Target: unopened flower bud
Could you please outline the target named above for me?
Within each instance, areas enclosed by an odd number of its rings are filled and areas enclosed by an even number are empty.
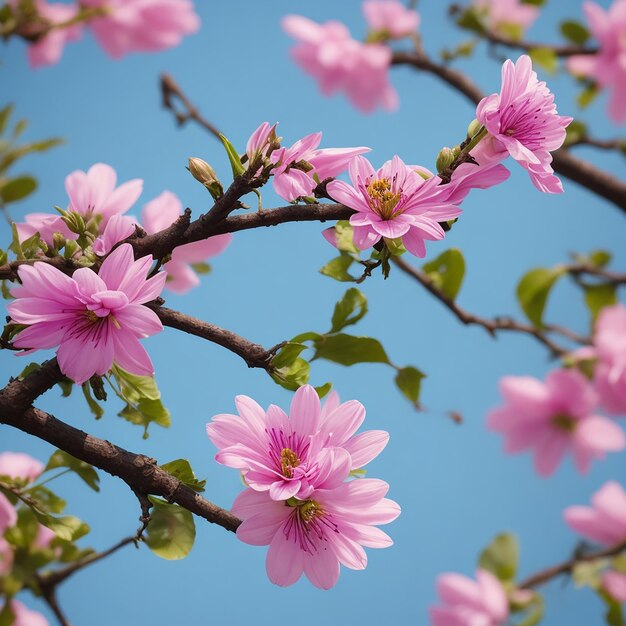
[[[76,253],[80,251],[80,245],[75,241],[70,239],[70,240],[65,241],[64,250],[64,258],[69,259],[73,258]]]
[[[443,147],[440,151],[437,157],[436,162],[436,167],[438,172],[441,173],[450,167],[454,161],[456,157],[454,150],[448,147]]]
[[[81,234],[85,233],[86,227],[85,221],[82,216],[78,213],[74,211],[65,211],[63,216],[61,217],[71,231],[77,234]]]
[[[482,126],[482,124],[476,119],[475,119],[468,125],[467,134],[468,138],[473,138],[480,130]]]
[[[217,175],[212,167],[205,160],[195,157],[190,157],[188,168],[193,177],[205,186],[206,189],[210,192],[215,200],[223,195],[223,188],[217,177]]]
[[[58,250],[62,248],[66,245],[66,240],[63,234],[59,232],[55,232],[53,235],[52,240],[54,249]]]

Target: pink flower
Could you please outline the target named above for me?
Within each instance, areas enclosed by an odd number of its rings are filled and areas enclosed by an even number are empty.
[[[550,152],[558,149],[563,143],[566,135],[565,128],[569,125],[573,118],[558,115],[553,95],[544,82],[538,82],[536,73],[532,69],[531,58],[523,54],[514,65],[509,59],[504,64],[502,70],[502,88],[500,94],[493,94],[482,99],[477,108],[477,119],[487,130],[492,140],[490,144],[484,145],[484,139],[479,145],[484,151],[489,145],[493,153],[492,157],[500,160],[510,155],[528,171],[533,183],[540,191],[548,193],[559,193],[563,191],[561,182],[554,174],[551,166],[552,158]]]
[[[531,26],[537,18],[539,14],[539,8],[530,4],[527,4],[520,0],[474,0],[473,5],[478,8],[486,10],[488,27],[492,32],[509,37],[511,36],[511,31],[519,30],[519,38],[523,35],[525,30]]]
[[[288,34],[299,42],[291,51],[292,59],[308,74],[317,79],[323,95],[330,95],[339,91],[344,91],[353,105],[361,111],[368,113],[380,105],[389,110],[396,110],[398,103],[397,93],[389,82],[388,74],[392,55],[390,48],[380,44],[364,44],[353,39],[348,30],[342,23],[334,21],[318,24],[302,16],[289,15],[282,19],[282,27]]]
[[[47,263],[39,262],[31,266],[21,266],[18,271],[22,285],[13,289],[12,294],[16,299],[7,306],[14,322],[29,325],[17,335],[13,346],[30,350],[47,349],[59,346],[56,353],[61,371],[79,385],[94,375],[104,375],[115,363],[127,371],[140,375],[152,375],[154,370],[149,356],[138,340],[162,331],[162,324],[153,311],[141,305],[158,297],[162,290],[167,275],[162,272],[147,280],[153,260],[150,255],[134,261],[132,246],[123,244],[106,258],[97,274],[89,268],[77,269],[71,278]]]
[[[41,462],[24,453],[8,452],[4,452],[0,454],[0,476],[7,476],[13,479],[23,479],[30,482],[36,480],[45,468]]]
[[[593,35],[601,45],[598,54],[571,56],[567,62],[567,67],[573,74],[589,78],[601,87],[611,90],[608,109],[610,117],[616,122],[621,123],[626,122],[626,0],[617,0],[606,10],[594,2],[584,2],[583,7],[588,25]]]
[[[95,239],[92,247],[94,253],[100,256],[104,256],[110,252],[116,244],[130,237],[136,230],[137,225],[134,219],[129,216],[117,214],[111,217],[101,235]]]
[[[434,176],[426,180],[397,156],[375,171],[368,160],[358,155],[350,163],[349,170],[352,186],[342,181],[333,181],[326,186],[331,197],[356,211],[349,219],[353,228],[355,245],[362,250],[371,247],[383,238],[394,239],[400,238],[408,251],[419,257],[426,256],[425,240],[442,240],[446,234],[438,223],[457,217],[462,211],[444,197],[446,193],[439,177]]]
[[[204,240],[183,245],[178,247],[172,252],[171,260],[164,265],[164,269],[167,273],[166,287],[173,292],[182,294],[199,285],[200,281],[192,267],[194,263],[200,263],[213,256],[220,254],[231,241],[233,235],[225,234],[211,237]],[[144,228],[148,234],[153,234],[167,228],[178,219],[182,212],[182,205],[177,196],[168,191],[164,192],[144,206],[142,212],[142,220]]]
[[[443,606],[430,607],[431,626],[502,626],[507,622],[509,615],[509,607],[507,598],[504,588],[498,579],[488,571],[480,569],[476,573],[476,581],[456,573],[448,573],[440,575],[437,580],[437,591]]]
[[[13,550],[6,540],[1,536],[4,531],[0,522],[0,576],[3,576],[11,572],[13,561]]]
[[[398,0],[366,0],[363,4],[363,11],[369,27],[374,32],[388,35],[393,38],[400,38],[410,35],[416,31],[420,23],[420,17],[416,11],[408,9]]]
[[[616,415],[626,415],[626,306],[620,304],[604,308],[599,315],[596,324],[593,353],[598,359],[594,374],[594,383],[602,405],[609,414]]]
[[[37,612],[32,611],[28,609],[20,602],[16,600],[11,600],[10,604],[11,610],[14,615],[14,621],[12,622],[12,626],[49,626],[49,623],[44,616]],[[4,604],[0,608],[0,612],[4,609]]]
[[[82,24],[76,24],[68,27],[53,28],[42,38],[30,44],[28,48],[28,57],[31,67],[57,64],[61,57],[66,43],[77,40],[81,37],[83,28]],[[74,18],[78,11],[78,6],[59,3],[49,3],[44,0],[37,0],[35,6],[38,14],[53,25],[62,24]]]
[[[352,470],[362,468],[380,453],[388,441],[388,433],[381,431],[369,431],[353,436],[365,418],[365,409],[360,402],[354,400],[339,404],[338,394],[330,394],[323,407],[313,386],[306,385],[297,389],[291,404],[289,416],[274,404],[265,411],[253,400],[246,396],[237,396],[235,401],[239,415],[223,414],[214,416],[212,422],[207,425],[207,434],[219,451],[215,458],[220,463],[241,470],[248,485],[255,491],[268,491],[273,500],[286,500],[292,497],[307,498],[314,489],[331,489],[342,483]]]
[[[318,183],[329,177],[334,177],[346,170],[350,161],[354,156],[371,151],[369,147],[341,148],[317,149],[322,137],[322,132],[311,134],[296,142],[289,148],[281,148],[273,152],[270,157],[271,162],[278,165],[272,171],[274,188],[277,194],[289,202],[295,201],[300,197],[312,196],[314,189]]]
[[[200,21],[190,0],[83,0],[83,4],[93,8],[102,7],[106,10],[105,16],[92,18],[89,23],[97,40],[109,56],[117,59],[131,52],[147,52],[160,51],[179,45],[184,36],[197,32],[200,26]]]
[[[578,506],[568,507],[564,512],[564,519],[570,527],[585,538],[605,546],[612,546],[626,540],[626,493],[618,482],[608,481],[591,497],[592,507]]]
[[[613,599],[620,603],[626,603],[626,574],[613,570],[609,570],[604,573],[602,577],[602,587]]]
[[[504,377],[500,383],[500,389],[505,401],[505,405],[490,412],[487,417],[488,428],[504,434],[505,440],[505,451],[512,454],[530,449],[534,454],[535,469],[543,478],[551,475],[567,451],[571,451],[576,466],[581,473],[587,472],[593,459],[603,459],[607,452],[622,450],[626,445],[626,438],[623,431],[608,418],[592,414],[597,402],[597,396],[585,377],[576,370],[554,370],[547,377],[545,383],[531,377]]]
[[[32,213],[25,216],[25,222],[16,224],[17,229],[20,242],[23,242],[35,234],[39,233],[41,240],[52,247],[53,245],[53,235],[58,232],[66,239],[76,239],[77,235],[72,233],[59,214],[37,213]]]
[[[273,500],[268,493],[247,489],[238,495],[233,505],[233,513],[244,520],[236,532],[239,539],[251,545],[269,545],[266,562],[267,575],[273,583],[282,586],[294,584],[304,573],[313,585],[322,589],[329,589],[337,583],[341,563],[351,569],[361,570],[367,566],[367,556],[362,547],[383,548],[392,545],[390,537],[375,526],[393,521],[401,513],[398,504],[384,497],[389,489],[387,483],[374,479],[357,479],[332,489],[316,489],[303,501],[278,502]]]

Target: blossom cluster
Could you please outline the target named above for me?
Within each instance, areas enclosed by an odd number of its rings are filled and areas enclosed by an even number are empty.
[[[132,52],[145,52],[160,51],[178,45],[184,36],[195,33],[199,29],[200,21],[191,0],[83,0],[71,4],[36,0],[32,4],[34,15],[29,10],[25,15],[21,15],[22,7],[19,0],[10,0],[9,4],[14,12],[18,24],[24,16],[27,20],[22,28],[33,42],[29,44],[28,55],[30,64],[35,67],[59,63],[65,44],[80,39],[84,29],[88,26],[96,39],[108,55],[116,59]]]
[[[27,484],[31,483],[37,479],[42,472],[44,468],[40,462],[25,454],[12,452],[2,452],[0,456],[0,478],[4,477],[14,480],[20,480]],[[8,541],[4,538],[4,534],[17,523],[17,511],[4,495],[0,492],[0,579],[11,572],[14,559],[14,549]],[[9,603],[15,626],[48,626],[48,622],[43,615],[30,610],[18,601],[12,599]],[[49,549],[55,536],[54,532],[39,523],[37,532],[33,542],[33,548],[37,550],[44,550]],[[0,612],[4,607],[0,605]]]
[[[603,459],[608,452],[623,450],[626,446],[626,437],[622,429],[610,419],[595,412],[600,408],[610,415],[626,415],[626,308],[623,304],[604,308],[597,320],[593,346],[573,354],[575,360],[579,365],[589,364],[593,370],[591,379],[576,367],[555,370],[548,374],[545,383],[531,377],[505,377],[499,385],[506,404],[490,412],[486,419],[489,427],[505,436],[505,450],[511,454],[527,450],[534,454],[535,469],[543,477],[553,473],[565,454],[570,450],[578,471],[587,472],[593,459]]]
[[[519,39],[524,33],[535,21],[539,15],[539,8],[522,0],[473,0],[472,6],[477,8],[484,17],[490,32],[515,39]]]
[[[385,497],[389,487],[382,479],[351,478],[383,450],[388,440],[388,432],[368,431],[354,434],[365,419],[365,408],[356,400],[341,403],[337,394],[333,391],[322,406],[314,387],[306,385],[296,391],[288,414],[273,404],[265,410],[249,397],[239,396],[234,400],[239,414],[217,414],[207,426],[207,434],[219,451],[215,459],[220,463],[239,470],[248,488],[235,499],[232,509],[243,521],[237,531],[238,539],[252,545],[269,545],[266,567],[270,580],[281,587],[293,584],[304,574],[316,588],[328,589],[336,584],[341,564],[357,571],[366,567],[368,557],[362,547],[383,548],[392,545],[390,537],[375,526],[393,521],[400,513],[399,505]]]

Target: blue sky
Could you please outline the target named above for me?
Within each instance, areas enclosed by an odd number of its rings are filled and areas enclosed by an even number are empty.
[[[624,454],[614,454],[581,477],[568,460],[550,480],[538,479],[527,456],[507,457],[501,451],[501,439],[484,429],[484,414],[499,402],[496,382],[504,374],[544,376],[551,366],[545,351],[526,337],[502,335],[495,342],[481,328],[466,328],[408,278],[395,271],[386,282],[377,275],[361,285],[371,309],[353,332],[380,338],[394,363],[415,365],[427,372],[422,399],[427,411],[417,414],[393,387],[392,372],[379,364],[345,368],[316,361],[311,378],[316,384],[331,380],[344,399],[359,398],[369,411],[364,428],[389,430],[391,442],[367,473],[391,483],[390,496],[402,505],[402,517],[386,528],[396,543],[390,550],[369,550],[370,563],[364,572],[343,571],[337,587],[322,593],[303,580],[289,589],[276,588],[265,578],[264,549],[244,545],[228,532],[198,520],[196,545],[188,558],[179,562],[164,562],[146,549],[128,549],[76,576],[60,589],[60,600],[75,625],[206,623],[269,624],[293,618],[300,624],[427,624],[426,607],[435,601],[434,579],[442,571],[473,573],[479,552],[498,531],[514,530],[522,541],[522,575],[567,558],[577,540],[560,518],[564,506],[585,502],[607,479],[619,479],[625,470]],[[158,74],[169,71],[203,112],[241,149],[250,133],[261,121],[280,121],[280,133],[288,144],[313,131],[324,131],[323,146],[369,145],[375,166],[397,153],[406,161],[432,168],[439,148],[459,142],[475,113],[465,100],[431,78],[404,68],[393,69],[392,80],[401,95],[400,111],[363,116],[351,108],[341,96],[325,99],[288,58],[289,41],[278,25],[287,12],[344,21],[358,38],[365,30],[358,2],[268,2],[197,2],[203,29],[174,50],[111,62],[89,36],[68,48],[60,65],[35,71],[28,69],[22,42],[11,42],[0,51],[3,100],[15,102],[18,114],[29,119],[28,137],[64,136],[65,146],[23,162],[40,179],[38,192],[13,209],[14,218],[67,203],[63,182],[68,173],[100,161],[114,166],[121,181],[143,177],[146,186],[135,211],[166,188],[176,193],[197,216],[211,206],[207,192],[184,170],[189,155],[203,157],[228,181],[229,165],[215,140],[193,125],[180,130],[159,103]],[[522,169],[510,162],[511,180],[499,188],[472,194],[463,205],[464,214],[445,242],[429,245],[430,259],[452,246],[463,249],[468,269],[459,304],[482,315],[521,314],[515,299],[515,282],[529,267],[555,265],[573,251],[613,250],[618,268],[626,265],[624,217],[617,209],[566,180],[563,196],[537,193]],[[41,406],[77,427],[164,462],[184,456],[207,483],[207,498],[228,508],[242,486],[237,473],[216,464],[203,428],[213,414],[232,411],[234,395],[247,393],[261,403],[288,406],[290,394],[222,348],[169,330],[146,341],[173,424],[169,430],[155,429],[145,442],[139,429],[115,417],[119,406],[112,400],[103,419],[95,423],[77,394],[63,402],[55,389],[40,400]],[[335,303],[347,287],[317,273],[333,255],[317,224],[293,224],[238,234],[198,289],[184,297],[166,295],[167,305],[225,327],[268,347],[306,330],[326,330]],[[69,500],[68,511],[91,523],[90,545],[103,549],[135,531],[139,512],[134,496],[124,484],[104,475],[102,493],[94,494],[73,478],[60,479],[57,490]],[[587,591],[576,592],[558,582],[546,588],[547,626],[600,623],[601,604]],[[425,46],[433,54],[466,38],[447,23],[444,2],[420,1]],[[603,97],[583,114],[575,108],[572,82],[563,76],[547,78],[557,93],[559,111],[589,121],[599,137],[618,134],[606,119]],[[580,294],[564,283],[556,288],[547,319],[586,331],[587,318]],[[474,59],[460,63],[489,92],[499,89],[500,68],[480,46]],[[579,3],[553,3],[531,33],[535,39],[553,40],[560,19],[580,15]],[[53,449],[7,427],[0,427],[1,449],[22,450],[44,460]],[[623,175],[624,163],[618,157],[580,150],[599,164]],[[24,364],[5,352],[0,359],[2,379],[16,374]],[[268,187],[263,193],[266,208],[284,204]],[[444,412],[453,409],[463,414],[465,424],[456,427]],[[4,242],[8,242],[7,225],[1,225]]]

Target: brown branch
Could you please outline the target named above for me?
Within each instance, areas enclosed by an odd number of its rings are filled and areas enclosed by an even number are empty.
[[[626,139],[610,139],[606,140],[590,137],[586,135],[572,141],[567,142],[566,147],[569,148],[577,146],[589,146],[608,151],[613,150],[626,151]]]
[[[190,101],[173,78],[169,75],[165,73],[160,76],[160,83],[162,98],[162,103],[165,108],[170,110],[174,115],[179,126],[183,126],[187,122],[191,120],[198,124],[219,140],[220,130],[201,115],[198,110]],[[175,103],[177,99],[184,108],[182,111],[177,109]]]
[[[604,268],[589,264],[583,263],[574,263],[565,266],[565,271],[574,277],[578,277],[586,275],[595,276],[615,285],[626,285],[626,274],[612,271]]]
[[[511,39],[490,31],[485,31],[479,35],[492,44],[499,45],[528,52],[539,49],[548,49],[554,52],[557,57],[569,57],[577,55],[591,55],[598,54],[599,50],[597,48],[593,48],[577,45],[568,44],[564,45],[558,45]]]
[[[428,275],[407,263],[399,257],[392,257],[392,262],[401,270],[414,279],[445,306],[464,324],[481,326],[494,338],[499,331],[508,331],[517,332],[529,335],[548,348],[553,356],[561,356],[567,353],[567,349],[559,345],[540,330],[530,325],[521,323],[509,318],[500,317],[491,319],[481,317],[468,312],[458,306],[454,300],[439,290]],[[587,339],[579,336],[567,329],[556,326],[550,326],[545,329],[580,343],[588,343]]]
[[[71,624],[61,609],[57,599],[55,589],[53,588],[48,590],[42,588],[42,596],[44,600],[48,606],[54,614],[58,621],[61,626],[71,626]]]
[[[611,202],[626,213],[626,184],[617,178],[599,169],[590,163],[572,155],[567,149],[563,148],[552,154],[553,158],[552,166],[554,170]],[[422,50],[412,52],[397,52],[393,54],[392,65],[407,65],[437,76],[453,88],[461,93],[474,104],[478,104],[485,94],[463,73],[453,68],[435,63]]]
[[[571,574],[577,564],[615,556],[620,553],[626,550],[626,541],[605,549],[590,553],[581,555],[560,564],[545,569],[532,575],[519,583],[518,587],[524,589],[530,589],[544,584],[559,576]]]

